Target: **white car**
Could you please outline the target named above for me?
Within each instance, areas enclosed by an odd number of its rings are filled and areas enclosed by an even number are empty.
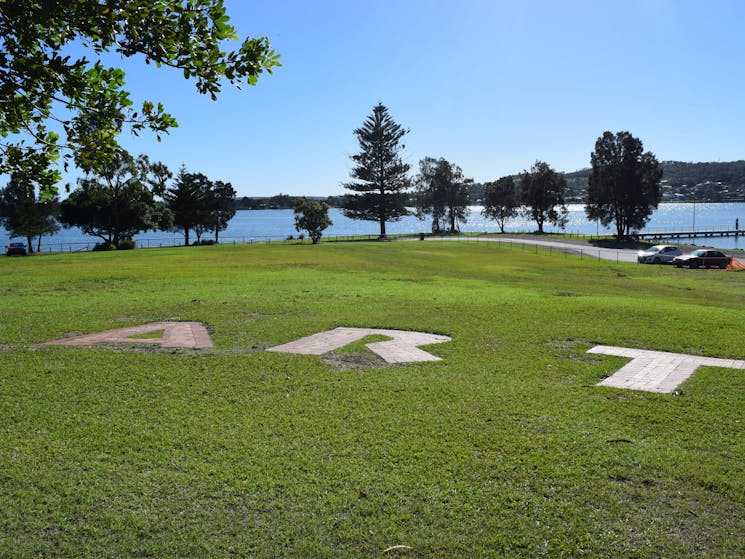
[[[638,252],[637,259],[639,263],[652,263],[657,264],[668,263],[672,263],[673,259],[683,254],[681,249],[679,247],[670,245],[656,245]]]

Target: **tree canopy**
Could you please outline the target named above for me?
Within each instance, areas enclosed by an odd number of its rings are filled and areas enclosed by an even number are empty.
[[[501,232],[504,233],[506,220],[515,217],[518,213],[518,209],[520,205],[518,198],[517,187],[512,176],[505,176],[495,181],[484,184],[484,205],[482,211],[482,215],[497,222]]]
[[[201,242],[202,235],[207,231],[215,231],[215,242],[219,242],[219,232],[224,230],[236,212],[236,192],[230,183],[219,181],[213,181],[201,173],[190,173],[182,166],[172,186],[166,190],[163,196],[166,204],[173,214],[173,225],[184,232],[184,243],[187,247],[190,243],[190,231],[194,231],[197,238],[197,244]]]
[[[588,219],[600,221],[604,226],[615,223],[618,238],[628,236],[633,229],[641,229],[647,222],[659,203],[662,196],[659,184],[662,174],[658,161],[651,152],[643,152],[643,143],[628,132],[613,133],[606,131],[596,142],[594,150],[591,155],[591,170],[588,178],[587,199],[585,210]]]
[[[184,234],[184,243],[187,247],[190,243],[190,232],[197,224],[207,222],[206,212],[207,198],[210,187],[210,180],[202,173],[188,173],[185,168],[181,167],[171,187],[166,190],[163,197],[166,204],[173,214],[173,228],[182,230]]]
[[[523,212],[526,217],[536,222],[539,234],[544,232],[544,224],[547,222],[562,228],[566,225],[567,213],[564,198],[566,187],[566,180],[564,176],[556,171],[544,162],[536,161],[529,171],[524,171],[520,176],[520,197],[523,207]]]
[[[386,222],[398,220],[411,213],[406,207],[408,200],[407,190],[411,187],[408,175],[410,165],[401,160],[401,151],[406,147],[400,142],[408,131],[395,122],[384,105],[378,103],[361,127],[354,130],[360,149],[359,153],[350,157],[355,164],[350,175],[357,181],[344,184],[344,187],[354,193],[345,195],[342,202],[342,209],[345,216],[354,219],[377,221],[380,225],[380,237],[386,237]]]
[[[215,181],[212,185],[209,208],[209,212],[212,223],[211,227],[215,234],[215,243],[219,242],[219,233],[227,228],[229,222],[235,215],[237,210],[236,201],[237,193],[230,182]]]
[[[427,215],[432,215],[432,233],[439,233],[446,232],[454,233],[459,230],[459,225],[466,222],[469,214],[468,204],[470,200],[468,187],[474,180],[465,178],[461,168],[443,158],[437,159],[430,157],[426,157],[419,162],[420,171],[415,180],[417,194],[416,198],[417,212],[420,217]]]
[[[125,57],[141,55],[146,63],[180,69],[185,78],[194,80],[198,92],[216,98],[224,81],[237,85],[244,83],[255,84],[259,76],[280,63],[267,38],[248,38],[234,51],[223,51],[224,41],[237,38],[221,0],[76,0],[58,1],[14,0],[0,3],[0,130],[0,173],[22,172],[41,186],[43,192],[52,191],[61,176],[56,164],[62,153],[66,166],[69,158],[86,173],[103,170],[119,160],[118,134],[127,128],[135,134],[148,128],[159,136],[178,124],[160,103],[147,100],[137,107],[124,87],[124,72],[118,68],[108,67],[100,59],[107,51]],[[76,55],[83,48],[91,57]]]
[[[329,207],[326,203],[306,198],[297,199],[294,207],[295,223],[295,227],[298,232],[303,230],[307,231],[312,240],[313,244],[317,244],[323,234],[323,231],[333,223],[328,216]]]
[[[108,244],[118,245],[121,240],[130,238],[142,231],[171,228],[173,216],[164,203],[157,200],[165,191],[166,181],[172,176],[163,163],[151,163],[144,154],[136,158],[123,152],[117,162],[107,164],[100,174],[95,176],[90,175],[78,180],[78,186],[61,205],[61,222],[69,227],[77,226],[86,234],[98,237]]]
[[[0,223],[9,233],[11,237],[22,237],[26,239],[29,253],[33,253],[33,239],[38,238],[37,251],[40,251],[42,235],[53,234],[60,229],[54,217],[59,212],[59,202],[57,196],[41,196],[34,184],[28,180],[20,173],[16,172],[12,174],[8,185],[0,191]]]

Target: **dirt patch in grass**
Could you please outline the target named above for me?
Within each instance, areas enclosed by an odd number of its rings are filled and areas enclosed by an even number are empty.
[[[334,369],[340,371],[351,370],[374,369],[389,367],[393,365],[387,363],[381,358],[371,351],[340,351],[329,354],[321,359],[323,362]]]

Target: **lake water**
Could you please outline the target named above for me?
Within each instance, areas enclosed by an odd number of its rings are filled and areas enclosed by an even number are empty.
[[[734,229],[736,220],[740,222],[740,228],[745,230],[745,203],[662,203],[643,231],[698,231]],[[291,235],[298,236],[294,228],[294,211],[289,210],[240,210],[230,222],[228,228],[219,235],[222,242],[246,242],[284,239]],[[88,250],[99,240],[94,237],[85,236],[77,228],[63,229],[53,237],[45,237],[42,242],[42,252]],[[377,235],[380,226],[375,222],[352,220],[344,217],[339,209],[332,208],[329,213],[334,224],[324,232],[324,237],[363,235]],[[590,235],[599,234],[613,234],[615,229],[605,228],[587,220],[583,204],[568,205],[569,217],[565,232]],[[397,222],[388,223],[386,227],[389,234],[429,232],[431,228],[431,221],[409,216]],[[171,246],[183,243],[183,235],[177,233],[149,232],[134,237],[140,246]],[[467,223],[460,228],[465,232],[495,232],[499,229],[496,223],[481,216],[481,207],[473,206]],[[741,237],[723,238],[701,238],[690,243],[716,247],[724,249],[745,249],[745,239]],[[535,222],[519,217],[508,221],[505,228],[507,232],[531,232],[536,230]],[[4,247],[10,240],[5,230],[0,227],[0,247]],[[560,232],[557,228],[546,225],[545,232]]]

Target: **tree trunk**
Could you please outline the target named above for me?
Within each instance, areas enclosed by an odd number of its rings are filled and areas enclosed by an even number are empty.
[[[41,243],[42,237],[41,233],[38,237],[37,246],[37,254],[40,253],[41,249]]]
[[[29,235],[27,235],[27,241],[28,249],[28,253],[31,254],[34,252],[33,249],[33,236]]]
[[[189,246],[189,236],[190,228],[187,226],[185,226],[184,229],[184,246]]]
[[[380,217],[380,238],[386,238],[386,222],[384,217]]]

